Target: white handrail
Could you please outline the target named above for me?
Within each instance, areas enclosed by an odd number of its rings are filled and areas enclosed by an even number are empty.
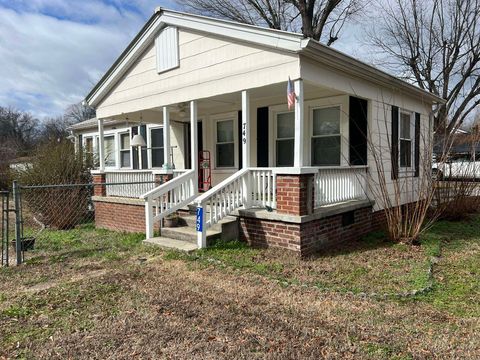
[[[271,168],[249,168],[240,170],[206,192],[195,200],[197,207],[197,217],[198,247],[202,248],[206,246],[206,230],[210,227],[242,206],[245,208],[252,206],[270,207],[274,208],[276,205],[276,176]]]
[[[161,220],[170,214],[187,205],[195,199],[198,190],[194,170],[190,170],[185,173],[171,180],[144,194],[140,198],[145,199],[146,231],[146,235],[147,239],[152,238],[154,231],[154,224],[157,220],[161,225]]]

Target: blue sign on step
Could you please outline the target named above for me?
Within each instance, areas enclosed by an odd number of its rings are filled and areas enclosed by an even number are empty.
[[[196,230],[199,232],[203,231],[203,208],[199,207],[197,207],[196,212]]]

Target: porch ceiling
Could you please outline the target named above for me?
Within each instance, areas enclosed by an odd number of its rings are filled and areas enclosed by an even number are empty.
[[[241,92],[235,92],[198,100],[198,112],[200,116],[204,114],[217,114],[230,111],[241,110]],[[263,87],[250,89],[250,100],[253,107],[258,103],[276,105],[286,103],[286,96],[287,82],[283,82]],[[123,120],[127,119],[132,122],[155,123],[163,123],[162,108],[159,107],[131,113],[125,114],[112,118],[116,120]],[[339,95],[343,95],[341,92],[318,86],[305,80],[304,85],[304,99],[307,100]],[[189,122],[189,103],[170,104],[170,113],[173,120]]]

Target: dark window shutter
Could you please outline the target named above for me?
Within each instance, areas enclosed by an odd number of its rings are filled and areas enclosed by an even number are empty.
[[[269,167],[269,128],[268,124],[269,120],[269,111],[268,107],[257,108],[257,167]]]
[[[420,166],[420,113],[415,113],[415,132],[414,157],[415,175],[413,176],[417,177],[419,176]]]
[[[349,141],[350,165],[367,165],[367,150],[368,146],[367,141],[367,133],[368,129],[367,118],[367,112],[368,104],[367,100],[362,99],[351,96],[349,102]]]
[[[83,138],[82,134],[79,134],[78,137],[78,150],[80,154],[83,150]]]
[[[391,175],[392,179],[398,179],[399,171],[399,122],[399,108],[395,106],[392,106],[391,113],[392,118],[391,141]]]

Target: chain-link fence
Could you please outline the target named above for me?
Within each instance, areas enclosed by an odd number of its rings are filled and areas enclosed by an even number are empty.
[[[79,234],[95,230],[95,193],[103,193],[102,196],[111,196],[109,194],[124,194],[127,199],[138,199],[142,193],[154,188],[158,184],[153,181],[141,181],[137,182],[107,183],[33,185],[26,185],[15,183],[13,193],[2,193],[2,265],[8,264],[7,256],[11,264],[19,264],[32,257],[48,250],[62,250],[61,247],[68,247],[69,241],[72,245],[81,240]],[[121,191],[128,188],[128,192]]]

